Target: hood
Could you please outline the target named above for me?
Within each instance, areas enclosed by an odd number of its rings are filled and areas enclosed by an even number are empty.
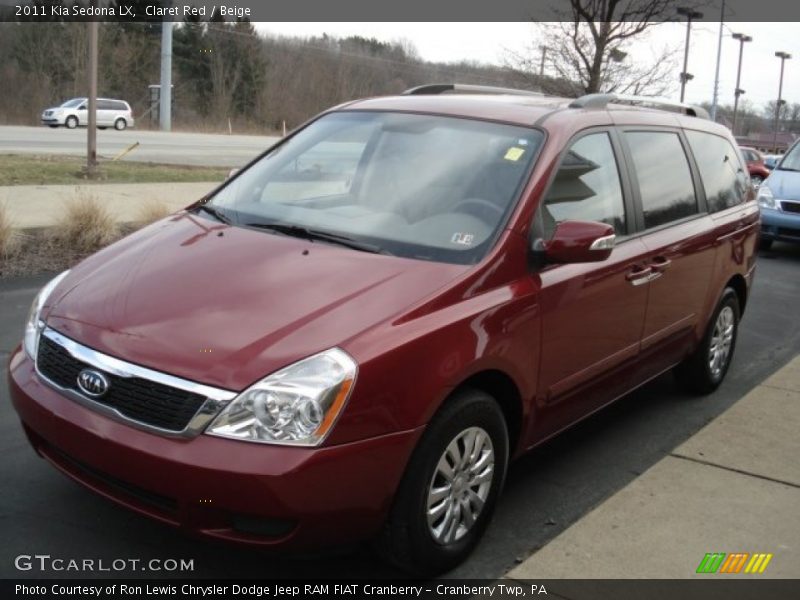
[[[767,180],[762,185],[768,186],[776,199],[800,201],[800,172],[790,171],[784,171],[776,169],[771,172]]]
[[[347,350],[347,342],[378,323],[394,318],[462,273],[469,267],[371,254],[337,246],[221,224],[190,213],[184,213],[147,227],[89,258],[73,269],[44,308],[48,325],[79,342],[120,359],[202,383],[238,391],[279,368],[335,345]]]

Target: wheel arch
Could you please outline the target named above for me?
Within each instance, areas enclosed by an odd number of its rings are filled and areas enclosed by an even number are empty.
[[[512,456],[516,453],[523,427],[524,412],[522,398],[519,388],[513,378],[505,372],[498,369],[486,369],[469,376],[453,388],[448,398],[458,391],[467,388],[477,389],[493,397],[499,405],[504,415],[509,435],[509,451]]]

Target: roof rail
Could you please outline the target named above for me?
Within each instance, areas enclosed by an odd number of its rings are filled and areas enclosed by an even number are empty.
[[[543,96],[544,94],[537,92],[512,88],[478,85],[452,83],[454,84],[429,84],[411,88],[403,92],[403,95],[436,95],[448,92],[455,92],[485,94],[501,94],[531,96]]]
[[[609,103],[621,103],[644,104],[659,107],[678,109],[684,114],[706,119],[710,119],[708,112],[701,107],[662,98],[620,94],[608,93],[595,93],[582,96],[572,101],[569,105],[570,108],[606,108]]]

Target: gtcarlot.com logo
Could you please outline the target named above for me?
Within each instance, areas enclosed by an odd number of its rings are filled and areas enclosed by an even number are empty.
[[[31,555],[23,554],[16,557],[14,563],[16,569],[20,571],[59,572],[63,571],[78,572],[112,572],[135,571],[168,572],[186,572],[194,570],[194,559],[152,558],[153,559],[125,558],[106,559],[100,558],[72,558],[54,557],[42,554]]]
[[[740,573],[749,574],[763,574],[774,555],[770,553],[756,553],[739,552],[735,553],[706,553],[700,564],[697,568],[696,573],[703,574],[712,574],[716,573],[727,574],[736,574]]]

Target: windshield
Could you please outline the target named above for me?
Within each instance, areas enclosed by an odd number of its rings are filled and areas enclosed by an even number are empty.
[[[84,98],[74,98],[76,99],[72,99],[65,102],[61,105],[59,106],[66,108],[70,108],[79,106],[80,104],[84,102]]]
[[[800,144],[796,143],[783,158],[780,162],[777,168],[779,170],[800,171]]]
[[[485,255],[520,192],[542,139],[542,132],[530,128],[440,116],[377,112],[348,111],[325,115],[241,173],[213,197],[209,204],[234,224],[259,226],[280,224],[347,237],[393,255],[464,264],[474,263]]]

